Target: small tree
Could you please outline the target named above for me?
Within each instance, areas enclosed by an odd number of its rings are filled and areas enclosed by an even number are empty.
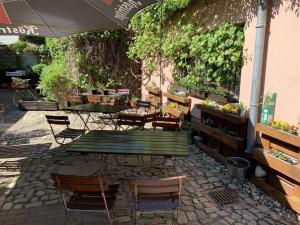
[[[61,106],[65,104],[67,100],[67,96],[72,93],[75,87],[75,83],[67,72],[66,65],[62,62],[54,62],[54,63],[44,68],[42,74],[40,81],[41,88],[42,92],[46,97],[49,100],[54,100],[58,102]]]

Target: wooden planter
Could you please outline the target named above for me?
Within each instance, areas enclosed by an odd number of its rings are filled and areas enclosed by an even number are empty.
[[[193,90],[190,90],[190,92],[189,96],[200,99],[206,99],[207,96],[206,93]]]
[[[165,95],[164,96],[168,98],[169,100],[173,100],[173,101],[184,104],[189,104],[191,103],[191,99],[190,99],[186,97],[181,97],[173,95],[167,92],[163,94]]]
[[[175,108],[171,107],[167,105],[165,106],[164,107],[164,112],[169,114],[170,115],[172,116],[170,117],[174,117],[183,119],[184,115],[184,113],[179,111]]]
[[[256,125],[256,131],[261,132],[261,140],[262,148],[258,148],[254,149],[253,158],[267,170],[267,179],[260,179],[256,177],[252,177],[252,181],[260,188],[280,201],[287,204],[298,213],[300,213],[300,137],[273,128],[267,125],[261,124]],[[286,155],[297,159],[299,164],[293,165],[270,154],[269,151],[280,151]]]
[[[212,127],[207,125],[201,121],[197,122],[196,127],[203,139],[202,143],[197,143],[198,147],[200,148],[212,157],[213,157],[222,163],[225,163],[226,157],[233,156],[243,156],[244,152],[244,148],[246,143],[247,133],[247,128],[248,118],[223,112],[218,109],[209,108],[200,104],[195,106],[197,108],[201,111],[201,119],[204,120],[208,119],[213,120],[215,127]],[[238,135],[234,136],[223,132],[220,128],[226,128],[231,131]]]
[[[165,106],[164,107],[164,112],[168,113],[170,116],[174,117],[179,118],[182,120],[186,120],[190,117],[189,116],[191,105],[191,99],[183,97],[179,97],[171,94],[169,93],[164,93],[164,96],[168,98],[168,101],[175,105],[175,107]],[[179,111],[178,109],[184,109],[184,112]]]
[[[146,87],[146,89],[148,92],[148,96],[146,98],[147,101],[151,102],[151,105],[155,110],[159,108],[160,106],[160,102],[161,94],[162,92],[160,90],[149,87]]]
[[[58,110],[58,106],[57,102],[38,101],[37,101],[20,101],[19,104],[19,109],[23,111],[56,111]]]

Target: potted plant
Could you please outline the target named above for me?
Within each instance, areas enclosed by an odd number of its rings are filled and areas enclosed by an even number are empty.
[[[130,104],[132,108],[137,108],[137,101],[140,99],[138,97],[134,96],[133,95],[130,101]]]
[[[280,151],[276,150],[274,151],[269,151],[268,153],[274,157],[281,160],[289,163],[293,165],[297,164],[298,163],[297,159],[294,158],[287,155]]]
[[[209,107],[207,108],[219,109],[219,105],[214,101],[209,99],[207,99],[201,102],[203,103],[200,103],[204,106]]]
[[[290,123],[279,121],[271,121],[269,122],[269,126],[270,126],[275,129],[283,131],[293,135],[298,136],[298,131],[297,127],[289,124]]]

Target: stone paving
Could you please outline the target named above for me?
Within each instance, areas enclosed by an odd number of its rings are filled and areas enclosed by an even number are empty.
[[[126,194],[126,177],[138,176],[151,177],[158,177],[186,175],[188,179],[181,201],[181,208],[179,214],[179,224],[186,224],[190,225],[203,224],[213,225],[232,224],[237,225],[244,224],[257,225],[297,224],[296,215],[287,209],[283,214],[262,204],[241,188],[229,181],[225,168],[197,148],[191,146],[190,157],[177,159],[175,168],[165,169],[152,168],[144,169],[120,169],[116,168],[110,172],[110,178],[112,182],[121,184],[116,206],[115,217],[120,225],[130,225],[134,224],[127,207]],[[39,127],[41,136],[33,141],[29,140],[26,144],[12,142],[9,146],[0,146],[0,225],[12,224],[21,225],[65,224],[66,220],[61,200],[59,194],[55,189],[49,176],[51,172],[65,163],[70,164],[78,160],[81,156],[71,156],[61,148],[52,145],[49,130],[45,123],[40,123]],[[216,204],[207,194],[211,191],[222,189],[227,186],[234,189],[238,198],[238,203],[221,207]],[[154,225],[171,224],[170,217],[163,215],[149,215],[139,218],[139,224]],[[95,215],[87,217],[101,220],[100,222],[87,220],[85,224],[107,224],[103,221],[104,215]],[[5,137],[13,139],[12,130]],[[81,160],[87,160],[84,156]]]
[[[287,218],[280,216],[275,212],[265,206],[260,204],[249,197],[247,193],[237,192],[239,199],[238,204],[231,205],[221,208],[210,199],[207,195],[209,191],[220,189],[224,187],[222,180],[227,177],[222,171],[222,167],[217,163],[212,164],[211,159],[201,152],[195,154],[192,150],[190,156],[185,159],[178,159],[175,170],[170,169],[163,171],[160,169],[153,169],[129,171],[123,170],[116,171],[112,180],[116,181],[127,176],[132,172],[132,176],[137,175],[151,177],[156,177],[182,175],[188,175],[188,182],[185,189],[186,190],[182,197],[182,206],[179,215],[179,224],[258,224],[262,225],[267,224],[297,224],[292,218]],[[53,206],[52,210],[60,207],[61,221],[64,217],[61,205],[60,196],[54,188],[52,180],[48,178],[51,172],[61,163],[69,163],[73,160],[59,148],[53,149],[49,149],[50,144],[42,144],[38,145],[24,145],[4,147],[1,148],[0,157],[2,162],[6,162],[7,168],[2,164],[0,181],[1,199],[2,203],[0,224],[10,224],[6,221],[11,221],[11,224],[24,224],[18,222],[18,216],[10,217],[16,209],[23,218],[22,211],[26,212],[30,209],[35,208],[41,208],[41,210],[48,206]],[[166,220],[160,216],[152,216],[140,219],[140,224],[170,224],[170,220]],[[117,213],[119,219],[124,222],[119,224],[133,224],[128,214],[128,209]],[[45,222],[38,224],[48,224],[53,215],[44,213],[44,217],[36,220]],[[122,187],[121,194],[120,202],[126,199],[124,194],[127,187]],[[31,219],[27,213],[24,214],[30,223]]]

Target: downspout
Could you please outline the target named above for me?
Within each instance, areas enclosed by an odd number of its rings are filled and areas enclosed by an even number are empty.
[[[255,146],[256,134],[255,127],[257,123],[258,112],[258,108],[260,103],[260,91],[262,75],[262,71],[264,56],[265,39],[266,29],[268,5],[268,0],[259,0],[259,3],[257,16],[256,35],[255,50],[254,54],[253,71],[252,83],[251,96],[250,104],[249,117],[247,141],[247,146],[246,153],[251,154],[253,150],[254,144]]]

